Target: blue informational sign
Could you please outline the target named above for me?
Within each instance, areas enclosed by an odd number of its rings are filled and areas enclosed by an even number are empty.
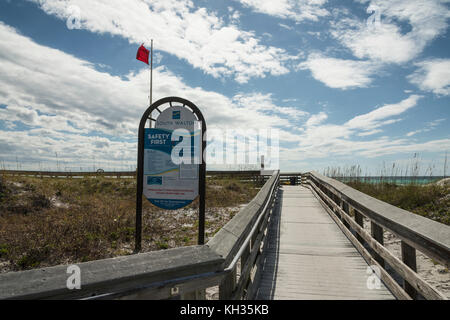
[[[201,144],[200,130],[197,130],[196,119],[191,111],[181,106],[174,106],[163,111],[157,119],[155,128],[145,128],[144,143],[144,184],[143,193],[152,204],[164,209],[172,210],[181,208],[191,203],[198,195],[199,159]]]

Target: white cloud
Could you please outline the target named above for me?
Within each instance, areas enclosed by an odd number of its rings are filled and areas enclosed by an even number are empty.
[[[139,73],[131,73],[121,78],[96,70],[95,65],[58,50],[43,46],[20,34],[13,28],[0,23],[0,105],[5,105],[0,110],[0,120],[6,124],[8,130],[0,130],[0,157],[10,159],[14,156],[31,161],[51,161],[55,153],[69,163],[90,163],[92,158],[96,157],[97,161],[108,159],[116,162],[123,159],[133,164],[136,154],[135,150],[138,121],[148,105],[148,68],[143,68]],[[188,86],[182,79],[163,67],[159,67],[154,70],[154,100],[169,96],[182,96],[194,102],[202,111],[210,129],[216,127],[229,128],[234,123],[239,123],[239,128],[252,129],[278,127],[291,127],[308,114],[294,106],[279,106],[272,101],[271,95],[258,93],[236,95],[231,99],[218,93]],[[280,129],[280,141],[295,141],[296,136],[284,129]],[[31,129],[20,129],[20,125],[31,126]]]
[[[262,45],[254,33],[241,30],[234,24],[239,18],[239,14],[235,12],[231,14],[231,24],[227,24],[213,12],[195,6],[190,0],[128,0],[125,5],[122,0],[70,0],[66,1],[48,0],[29,0],[38,3],[45,12],[64,20],[69,19],[76,21],[80,28],[97,33],[107,33],[120,36],[136,44],[149,42],[150,37],[154,39],[154,44],[156,49],[172,54],[211,75],[215,77],[233,76],[239,83],[244,83],[253,77],[264,77],[268,74],[276,76],[290,72],[284,65],[285,61],[296,58],[288,55],[283,49]],[[74,17],[70,9],[74,7],[79,8],[79,17]]]
[[[388,104],[374,110],[368,113],[354,117],[346,123],[346,126],[353,129],[361,129],[366,131],[370,131],[383,125],[390,124],[399,121],[398,119],[394,119],[386,120],[388,118],[399,115],[404,112],[417,105],[418,100],[423,96],[416,95],[412,95],[396,104]]]
[[[418,143],[412,143],[407,140],[399,139],[397,140],[389,141],[378,145],[373,148],[368,148],[360,153],[362,156],[373,157],[378,157],[386,155],[392,155],[404,153],[409,153],[409,154],[425,152],[439,152],[450,148],[450,139],[440,139],[434,140]]]
[[[368,136],[376,134],[382,132],[382,130],[380,129],[375,129],[371,130],[363,132],[358,133],[358,136]]]
[[[318,125],[324,121],[328,118],[328,115],[324,112],[320,112],[320,113],[312,115],[307,121],[306,124],[306,126],[314,126]]]
[[[426,132],[428,132],[434,129],[442,122],[446,120],[447,119],[438,119],[427,123],[426,124],[424,128],[413,131],[407,133],[406,136],[410,137],[419,133]]]
[[[423,47],[418,46],[411,35],[401,35],[400,29],[397,25],[384,23],[374,29],[367,28],[366,23],[362,21],[358,21],[347,19],[339,21],[336,25],[336,29],[330,33],[342,43],[342,44],[350,49],[354,56],[360,59],[369,59],[387,63],[402,63],[410,60],[419,54],[423,49]]]
[[[309,113],[302,110],[297,107],[287,106],[279,106],[274,103],[271,94],[251,93],[253,94],[239,94],[234,96],[233,100],[236,104],[238,106],[246,110],[246,112],[263,112],[267,114],[275,114],[279,117],[283,117],[284,121],[279,124],[279,126],[290,126],[289,121],[294,121],[304,119]]]
[[[91,166],[94,158],[97,163],[102,163],[126,161],[130,165],[135,165],[136,147],[136,132],[138,120],[148,103],[148,71],[145,67],[139,72],[120,77],[96,70],[93,64],[58,50],[42,46],[19,34],[9,27],[0,23],[0,104],[8,106],[0,109],[0,119],[12,128],[19,122],[32,126],[32,130],[22,131],[0,130],[0,155],[3,159],[17,154],[21,159],[28,158],[37,161],[53,161],[55,152],[64,161]],[[283,106],[276,103],[271,94],[258,93],[240,94],[230,98],[216,92],[190,87],[183,79],[166,68],[160,67],[154,70],[154,99],[174,95],[182,96],[196,103],[205,114],[209,128],[226,127],[238,121],[241,128],[281,127],[281,141],[297,146],[292,148],[283,147],[281,157],[286,160],[296,160],[335,156],[354,156],[373,157],[401,152],[439,151],[450,145],[449,138],[418,143],[410,139],[373,138],[368,136],[381,132],[381,127],[400,121],[399,116],[416,106],[421,96],[413,95],[397,103],[385,105],[365,114],[357,116],[341,124],[329,123],[328,113],[322,112],[311,115],[299,108],[299,103],[294,100],[283,101]],[[318,54],[311,54],[299,68],[311,70],[313,77],[331,87],[346,89],[369,86],[379,66],[372,61],[335,59]],[[246,65],[223,62],[211,65],[207,63],[201,66],[219,75],[230,74],[243,81],[250,76],[276,70],[277,61],[270,67],[270,60],[260,73],[245,69]],[[86,19],[81,22],[86,29],[96,32],[109,32],[108,18],[97,26],[93,17],[88,28]],[[152,6],[144,5],[143,10],[159,12],[161,16],[170,14],[159,1]],[[234,34],[239,38],[242,33],[234,27],[222,27],[231,40]],[[250,69],[256,67],[251,64],[260,58],[259,64],[265,64],[267,56],[253,52],[259,58],[249,57]],[[201,38],[192,34],[188,36],[191,45],[198,44],[198,50],[202,50]],[[449,89],[435,76],[431,76],[433,88]],[[97,5],[101,8],[109,8],[106,2],[80,2],[87,7]],[[179,15],[193,14],[202,16],[202,12],[195,11],[186,1],[188,10]],[[258,47],[258,41],[251,36],[248,44],[241,44],[252,48]],[[185,54],[192,48],[185,48],[174,39],[175,46]],[[131,26],[125,25],[116,30],[132,30]],[[53,3],[49,5],[43,9],[51,13]],[[237,60],[246,55],[241,52]],[[268,47],[260,46],[262,51]]]
[[[376,9],[375,14],[380,13],[380,24],[369,24],[365,21],[354,17],[341,18],[332,24],[333,29],[331,34],[345,46],[349,48],[355,56],[361,59],[366,58],[387,63],[404,63],[418,56],[431,41],[447,29],[447,20],[450,16],[450,12],[445,1],[433,0],[426,1],[418,0],[375,0],[371,1],[359,1],[367,4],[369,8]],[[412,28],[407,33],[402,32],[401,24],[407,24]],[[375,15],[371,11],[367,17]]]
[[[0,23],[0,51],[2,55],[0,59],[0,103],[8,106],[12,113],[17,113],[16,107],[22,108],[24,120],[31,124],[42,123],[36,111],[43,113],[63,116],[67,119],[77,123],[78,127],[82,129],[102,131],[107,134],[134,134],[135,121],[148,103],[148,70],[144,68],[136,74],[131,73],[122,78],[105,72],[97,72],[94,65],[58,50],[36,44],[32,40],[17,33],[15,29]],[[271,107],[280,114],[286,115],[296,110],[273,105],[270,96],[251,94],[252,99],[245,99],[248,103],[253,99],[266,109],[255,109],[255,114],[242,113],[240,106],[235,105],[232,100],[218,93],[188,86],[178,77],[163,67],[159,67],[154,70],[154,100],[165,96],[184,95],[198,103],[212,122],[225,124],[231,119],[241,117],[243,125],[268,125],[280,120],[261,113]],[[100,120],[105,120],[105,126],[99,126]],[[246,95],[241,95],[239,100],[243,101]],[[298,109],[298,115],[302,115],[302,111]]]
[[[395,117],[407,112],[416,106],[421,96],[412,95],[407,98],[397,103],[383,105],[370,112],[356,116],[342,124],[325,123],[329,116],[325,113],[321,112],[310,117],[305,124],[305,130],[299,134],[297,148],[285,148],[282,153],[283,160],[287,157],[301,161],[307,159],[314,159],[336,157],[367,157],[369,158],[392,154],[412,152],[437,152],[450,145],[450,139],[444,139],[432,141],[417,143],[408,139],[392,139],[386,136],[376,138],[368,139],[366,137],[382,132],[382,127],[402,120]],[[435,126],[444,119],[440,119],[429,124]],[[440,147],[438,143],[443,143]],[[284,154],[285,151],[288,155]]]
[[[377,65],[368,61],[347,60],[327,57],[317,53],[313,53],[309,55],[307,60],[299,64],[299,69],[305,70],[307,69],[311,71],[313,77],[317,80],[332,88],[349,89],[360,87],[367,87],[372,81],[372,75],[377,71]]]
[[[332,88],[346,89],[360,87],[367,87],[372,81],[372,76],[385,65],[393,63],[404,64],[416,58],[432,40],[447,30],[447,20],[450,16],[450,11],[446,0],[432,0],[428,1],[416,0],[356,0],[367,6],[367,16],[363,19],[354,15],[348,10],[332,9],[333,19],[329,33],[353,54],[358,60],[347,60],[328,57],[318,54],[311,54],[306,61],[300,64],[300,69],[310,69],[314,78]],[[425,62],[414,76],[412,82],[427,90],[444,95],[448,95],[448,77],[445,71],[431,71],[431,66]],[[419,83],[422,79],[430,80],[425,84]]]
[[[46,128],[48,129],[36,129],[25,131],[6,132],[0,129],[0,158],[4,167],[8,169],[16,169],[14,162],[16,155],[22,169],[63,170],[67,171],[92,170],[95,168],[109,168],[110,170],[119,168],[123,170],[134,170],[135,166],[135,161],[129,161],[135,158],[137,144],[133,142],[117,141],[113,141],[100,137],[92,137],[75,134],[66,134]],[[13,161],[10,160],[14,157]]]
[[[2,54],[0,59],[0,103],[8,106],[8,110],[15,110],[16,118],[21,113],[25,114],[25,121],[30,124],[44,123],[48,121],[44,116],[38,116],[37,110],[44,114],[56,115],[77,123],[80,129],[95,129],[108,133],[129,134],[132,127],[129,120],[139,115],[138,106],[146,105],[145,89],[148,85],[147,76],[143,73],[125,76],[128,82],[104,72],[97,71],[94,65],[58,50],[42,46],[19,34],[12,28],[0,23],[0,50]],[[101,120],[106,117],[108,122],[102,124]],[[21,108],[20,113],[17,108]]]
[[[414,64],[420,68],[412,74],[408,76],[408,80],[412,83],[418,86],[421,90],[425,91],[429,91],[439,95],[445,96],[450,95],[450,59],[431,59]]]
[[[288,30],[292,30],[294,28],[292,27],[291,27],[285,24],[279,23],[279,26],[283,28]]]
[[[249,7],[256,12],[262,13],[281,18],[290,19],[294,20],[298,22],[306,20],[318,21],[318,19],[329,15],[329,12],[324,7],[328,0],[276,0],[278,1],[270,0],[235,0],[243,4],[244,6]]]

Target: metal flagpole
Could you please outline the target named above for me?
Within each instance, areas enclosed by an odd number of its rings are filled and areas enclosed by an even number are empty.
[[[150,70],[150,107],[152,103],[152,73],[153,57],[153,39],[151,39],[151,53]]]
[[[145,117],[141,118],[141,122],[139,128],[138,151],[137,183],[136,211],[136,218],[135,241],[135,249],[134,253],[137,253],[141,251],[142,239],[142,205],[143,183],[143,162],[144,158],[143,154],[144,146],[144,140],[143,138],[145,125],[151,112]],[[151,39],[151,45],[150,68],[150,102],[149,109],[152,104],[152,78],[153,56],[153,39]],[[149,127],[151,127],[151,123],[150,121]]]

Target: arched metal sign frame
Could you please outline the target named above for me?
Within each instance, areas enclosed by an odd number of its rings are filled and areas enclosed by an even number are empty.
[[[138,147],[137,170],[137,183],[136,206],[136,219],[135,242],[135,252],[139,252],[141,249],[142,235],[142,207],[143,187],[144,165],[144,136],[146,123],[151,120],[150,125],[158,119],[150,117],[155,110],[160,114],[163,112],[159,109],[159,107],[168,103],[171,108],[174,103],[180,104],[184,107],[191,109],[197,120],[201,122],[202,130],[201,134],[202,148],[200,155],[201,159],[199,167],[199,184],[198,188],[199,192],[199,223],[198,244],[202,245],[204,244],[205,214],[205,194],[206,172],[206,165],[204,157],[204,151],[206,148],[206,141],[204,136],[206,132],[206,122],[201,112],[197,106],[188,100],[178,97],[167,97],[159,100],[154,103],[146,110],[141,118],[138,133]]]

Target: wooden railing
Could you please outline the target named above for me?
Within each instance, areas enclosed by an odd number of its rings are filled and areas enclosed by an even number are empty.
[[[66,178],[75,177],[93,177],[97,176],[108,177],[117,177],[115,178],[126,177],[135,178],[136,174],[136,171],[106,171],[100,170],[92,172],[81,172],[59,171],[39,171],[17,170],[0,170],[0,175],[19,176],[45,177],[62,177]]]
[[[257,271],[261,254],[261,245],[264,241],[267,227],[275,200],[280,178],[279,172],[275,172],[259,191],[255,198],[224,226],[205,246],[192,246],[138,254],[76,264],[81,270],[81,288],[69,290],[66,283],[69,277],[66,265],[33,270],[0,274],[0,299],[168,299],[172,298],[191,299],[205,299],[205,288],[219,286],[219,299],[245,299],[252,296],[254,289],[254,278]]]
[[[77,177],[100,176],[123,177],[136,177],[136,171],[105,171],[100,169],[92,172],[62,171],[53,171],[19,170],[0,170],[0,175],[26,176],[49,177]],[[224,171],[208,170],[206,175],[213,176],[233,177],[242,176],[253,176],[260,175],[260,170],[246,170]]]
[[[68,290],[66,283],[69,276],[66,265],[26,271],[0,274],[0,299],[168,299],[172,298],[191,299],[205,299],[205,288],[219,286],[219,299],[244,299],[253,298],[257,283],[259,262],[261,258],[261,247],[266,245],[266,229],[270,220],[280,180],[280,173],[276,172],[267,181],[254,199],[231,220],[204,246],[193,246],[131,255],[76,264],[81,269],[81,289]],[[381,279],[394,295],[400,299],[417,298],[419,294],[427,299],[446,299],[444,295],[418,275],[416,271],[416,249],[444,266],[450,267],[450,227],[398,208],[368,196],[344,184],[311,171],[302,175],[299,182],[309,187],[338,225],[369,264],[379,268]],[[383,234],[385,229],[400,238],[402,257],[398,258],[383,245]],[[400,286],[389,272],[387,264],[404,279]],[[364,217],[370,221],[370,233],[364,230]]]
[[[326,209],[330,215],[355,246],[368,263],[379,268],[381,279],[396,297],[400,299],[418,299],[418,294],[427,299],[447,299],[444,295],[417,274],[416,255],[417,250],[448,268],[450,267],[450,227],[391,205],[371,197],[333,179],[326,177],[315,172],[303,174],[302,181],[311,187],[312,191]],[[385,229],[401,239],[401,260],[393,254],[383,245],[383,234]],[[404,281],[401,287],[385,269],[387,263]],[[370,221],[370,235],[364,228],[364,217]]]
[[[136,178],[136,171],[105,171],[100,169],[97,171],[90,172],[52,171],[43,171],[21,170],[0,170],[0,175],[19,176],[46,177],[62,177],[66,178],[75,177],[114,177],[119,178],[123,177]],[[224,171],[220,170],[207,170],[206,174],[208,177],[227,178],[242,178],[255,179],[261,177],[265,182],[269,179],[271,175],[265,175],[261,176],[261,170],[228,170]],[[298,172],[284,172],[280,174],[280,181],[285,182],[289,182],[291,177],[295,177],[298,184],[300,184],[300,180],[302,173]]]
[[[16,170],[0,170],[0,176],[23,176],[43,178],[80,178],[93,177],[116,178],[129,178],[136,179],[136,171],[105,171],[100,169],[92,172],[50,171],[38,171]],[[251,181],[260,185],[264,184],[270,177],[264,176],[261,175],[259,170],[247,170],[221,171],[209,170],[205,173],[207,177],[216,179],[227,178],[238,179],[242,181]]]

